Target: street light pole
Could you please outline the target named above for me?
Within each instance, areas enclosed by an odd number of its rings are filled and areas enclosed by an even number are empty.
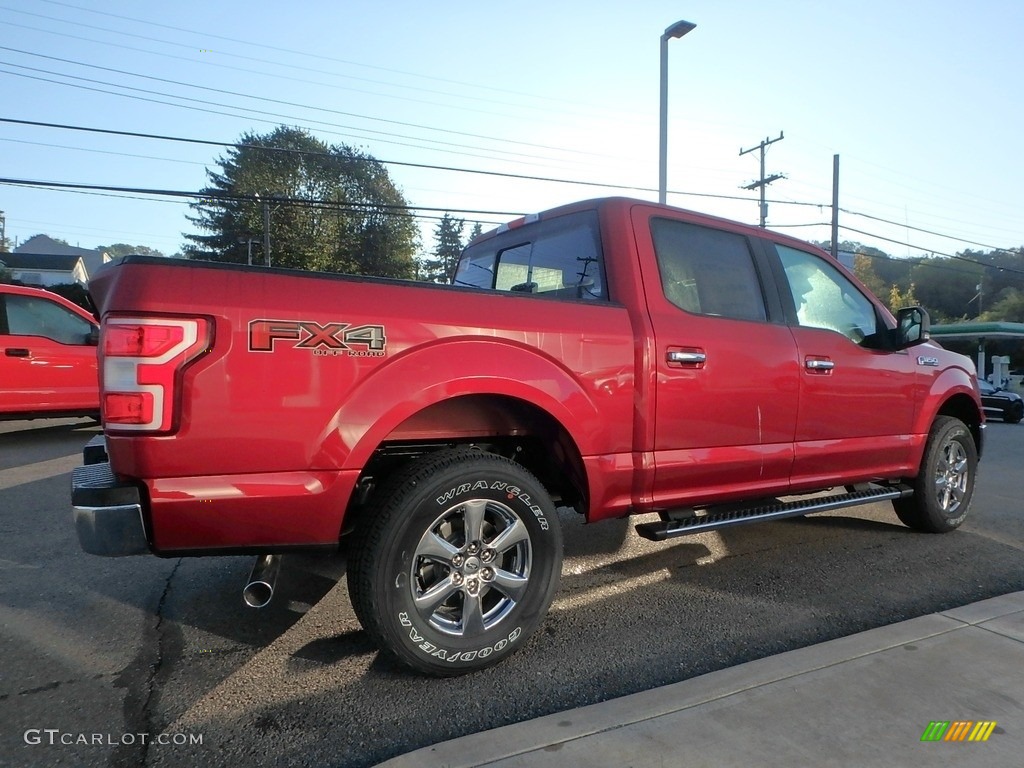
[[[685,21],[679,21],[666,29],[660,39],[660,129],[659,152],[659,203],[665,204],[667,196],[667,115],[668,79],[668,40],[674,38],[680,38],[695,28],[695,24]]]

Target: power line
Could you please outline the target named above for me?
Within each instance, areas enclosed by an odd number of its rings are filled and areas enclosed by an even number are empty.
[[[364,115],[356,113],[249,94],[165,78],[48,55],[0,45],[0,49],[24,55],[118,74],[215,93],[329,113],[376,122],[396,125],[458,136],[481,139],[541,149],[603,157],[601,154],[572,149],[508,139],[502,139],[479,134],[435,127],[421,124]],[[127,87],[119,84],[88,80],[89,81],[117,87]],[[177,98],[183,98],[158,92],[142,91]],[[63,76],[72,76],[41,70],[35,70]]]
[[[889,220],[868,214],[840,208],[841,212],[896,226],[902,228],[940,237],[972,245],[976,245],[993,250],[1000,251],[1007,249],[996,246],[956,237],[894,221]]]
[[[146,94],[206,105],[208,107],[196,107],[185,104],[177,104],[146,97],[104,90],[96,87],[64,82],[7,70],[0,70],[15,76],[86,90],[195,111],[254,120],[277,125],[281,120],[294,121],[301,120],[334,129],[339,128],[350,131],[359,131],[380,136],[399,138],[451,147],[465,147],[465,144],[409,136],[389,132],[351,126],[343,126],[311,118],[306,118],[237,105],[224,105],[218,102],[115,83],[8,62],[0,62],[2,65],[65,78]],[[479,155],[468,152],[405,144],[413,147],[484,159],[493,159],[494,154],[551,162],[551,159],[521,153],[483,147],[468,147],[475,150],[492,153],[489,155]],[[234,114],[215,109],[208,109],[210,105],[276,118],[269,120]],[[381,142],[403,145],[403,142],[377,138]],[[515,162],[527,162],[517,158]],[[243,98],[258,98],[242,95]],[[527,163],[537,165],[542,163]]]
[[[478,85],[471,83],[441,78],[436,78],[416,73],[376,66],[329,56],[324,56],[301,50],[289,49],[226,36],[213,34],[205,30],[199,31],[143,19],[106,12],[55,0],[43,0],[51,5],[99,15],[134,23],[159,27],[187,34],[219,39],[236,44],[248,46],[258,49],[274,50],[296,56],[304,56],[345,65],[390,72],[395,74],[450,83],[465,87],[504,92],[535,99],[546,98],[541,96],[504,89]],[[192,46],[157,37],[136,34],[66,19],[49,16],[37,13],[32,13],[15,8],[7,8],[10,12],[30,15],[47,21],[74,25],[78,27],[84,27],[101,31],[145,40],[159,44],[194,50]],[[974,241],[917,228],[909,228],[929,234],[984,247],[994,247]],[[265,63],[268,61],[267,57],[244,56],[223,51],[216,52],[221,55]],[[324,74],[324,68],[302,67],[285,63],[279,63],[280,66]],[[899,223],[878,218],[879,221],[896,226],[906,226]],[[405,88],[412,87],[394,83],[388,83],[395,87]],[[63,34],[50,30],[42,30],[50,34]],[[152,51],[146,51],[158,55],[167,55]],[[59,83],[66,86],[77,87],[67,83]],[[733,199],[728,196],[720,196],[724,199]],[[620,187],[618,188],[637,189],[633,187]],[[112,94],[126,97],[126,94]],[[338,75],[342,77],[351,77],[347,75]],[[694,193],[678,193],[682,194],[696,194]],[[383,82],[370,80],[369,82]],[[181,107],[185,105],[171,105]],[[428,128],[428,130],[441,130]],[[432,151],[445,151],[436,149]],[[108,40],[105,44],[111,44]]]
[[[991,264],[967,257],[929,249],[922,246],[909,243],[889,238],[876,234],[840,225],[840,229],[871,237],[888,242],[907,247],[914,248],[935,255],[946,257],[955,260],[976,265],[985,268],[990,268],[1012,273],[1024,275],[1024,270],[1011,267]]]
[[[302,55],[348,65],[390,72],[396,74],[458,85],[479,90],[510,94],[550,102],[556,102],[564,113],[579,115],[584,113],[565,111],[565,105],[571,103],[589,110],[592,115],[596,106],[490,86],[468,83],[366,64],[309,53],[224,37],[223,39],[257,48],[276,50],[295,55]],[[217,50],[216,55],[264,64],[269,63],[279,67],[354,80],[390,87],[471,100],[475,103],[482,101],[494,104],[508,104],[508,99],[489,99],[478,95],[468,96],[416,86],[325,71],[323,67],[310,67],[270,60],[265,56],[257,57]],[[168,46],[186,49],[193,52],[197,49],[192,45],[65,19],[8,7],[0,6],[2,10],[43,19],[47,21],[74,25],[76,29],[82,27],[99,31],[109,35],[120,35]],[[75,35],[8,22],[12,25],[46,33],[101,44],[105,47],[114,46],[158,56],[166,56],[195,63],[195,58],[186,59],[162,52],[120,45],[109,40],[100,41]],[[64,3],[66,7],[171,29],[206,38],[219,36],[206,33],[107,13]],[[209,61],[206,66],[215,66],[274,77],[281,77],[302,82],[311,82],[281,75],[237,67]],[[500,113],[458,105],[446,105],[450,108],[482,114],[511,116],[506,113]],[[550,105],[515,104],[517,109],[543,110],[545,115],[550,115],[553,109]],[[373,91],[374,95],[433,105],[438,102],[391,95]],[[368,91],[320,83],[315,84],[363,93]]]
[[[78,183],[8,178],[0,178],[0,184],[64,190],[81,190],[111,192],[177,198],[185,198],[203,200],[215,200],[219,202],[266,202],[266,199],[254,194],[228,193],[207,193],[181,190],[161,189]],[[471,210],[378,203],[368,203],[333,201],[282,196],[276,196],[270,201],[274,204],[281,204],[335,210],[385,210],[398,213],[409,211],[448,212],[495,216],[511,217],[522,216],[524,212]]]
[[[0,178],[0,185],[20,186],[61,191],[99,194],[104,193],[120,193],[105,195],[133,199],[150,199],[139,195],[177,198],[166,202],[178,202],[182,199],[216,200],[220,202],[266,202],[256,195],[223,193],[211,194],[179,190],[173,190],[6,178]],[[278,196],[271,201],[276,205],[291,205],[328,210],[364,211],[370,209],[386,209],[392,215],[424,219],[440,220],[443,216],[430,216],[412,212],[451,213],[510,217],[521,216],[524,212],[491,211],[384,204],[343,202]],[[1024,270],[1012,267],[989,264],[967,257],[935,251],[928,251],[933,255],[938,255],[985,268],[991,268],[1010,273],[1024,275]],[[911,244],[850,227],[840,226],[843,230],[926,251],[922,246]],[[895,261],[901,261],[890,256],[876,256],[872,254],[861,254],[874,258],[884,258]],[[821,226],[813,224],[790,225],[791,226]],[[930,265],[940,269],[940,265]]]
[[[382,92],[379,88],[375,90],[362,89],[282,74],[265,70],[237,66],[211,60],[202,62],[202,66],[228,70],[264,77],[268,77],[349,92],[365,94],[411,103],[438,106],[438,100],[421,99]],[[94,38],[57,31],[9,21],[5,21],[6,26],[87,42],[109,48],[115,48],[194,64],[198,63],[195,56],[181,56],[161,51],[157,51]],[[460,99],[471,98],[463,95],[421,87],[317,70],[311,70],[323,75],[399,89],[416,91],[421,94],[434,94]],[[509,118],[522,115],[475,108],[456,104],[445,104],[445,108],[478,114]],[[548,117],[555,111],[549,107],[524,104],[516,104],[516,108],[520,113],[524,109],[543,111],[543,116]],[[484,97],[472,97],[474,103],[486,103],[508,105],[508,100],[489,99]],[[286,68],[292,65],[275,62],[268,62]],[[194,47],[181,45],[182,47],[195,51]],[[581,115],[562,110],[564,114]],[[168,41],[167,45],[179,45]]]
[[[30,141],[10,138],[0,138],[0,141],[49,148],[53,148],[84,152],[89,152],[114,156],[153,160],[164,162],[170,162],[184,164],[206,166],[204,162],[185,160],[177,158],[160,157],[130,153],[119,152],[90,148]]]
[[[562,98],[545,97],[495,86],[487,86],[374,65],[283,47],[215,34],[205,30],[201,32],[171,25],[97,10],[54,0],[42,0],[51,4],[86,12],[212,39],[218,39],[242,45],[347,65],[354,66],[455,85],[551,101],[561,104],[566,103]],[[82,25],[103,31],[135,37],[166,44],[188,47],[182,44],[89,25]],[[9,10],[50,20],[55,20],[48,16],[7,8]],[[262,62],[266,60],[223,52],[218,52],[225,55]],[[293,65],[283,65],[320,73],[323,69],[313,69],[300,67]]]
[[[232,148],[296,154],[305,156],[326,157],[328,153],[272,147],[267,147],[249,144],[136,132],[0,117],[0,123],[4,123],[92,133]],[[378,163],[385,165],[470,174],[551,183],[567,184],[637,192],[658,192],[654,188],[530,175],[399,161],[376,159]],[[704,198],[749,201],[748,197],[669,190],[671,194]],[[770,200],[771,203],[822,208],[824,204],[781,200]]]
[[[114,196],[129,197],[139,195],[206,200],[216,200],[220,202],[267,202],[256,195],[224,193],[210,194],[180,190],[174,190],[6,178],[0,178],[0,184],[75,192],[93,192],[122,193]],[[318,209],[359,211],[385,209],[392,215],[429,219],[441,219],[441,216],[428,216],[411,212],[455,213],[475,215],[512,217],[522,216],[524,212],[493,211],[386,204],[345,202],[277,196],[271,202],[276,205],[291,205]],[[984,268],[991,268],[1010,273],[1024,275],[1024,270],[1012,267],[989,264],[967,257],[935,251],[928,252]],[[849,227],[841,226],[844,231],[848,231],[904,246],[925,250],[922,246],[911,244]],[[871,254],[862,254],[870,257],[901,261],[890,256],[878,256]],[[820,226],[815,224],[789,225],[792,226]]]

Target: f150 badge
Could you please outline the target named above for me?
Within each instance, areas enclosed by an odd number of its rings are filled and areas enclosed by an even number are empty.
[[[384,357],[386,348],[386,338],[384,325],[365,325],[353,326],[348,323],[328,323],[323,325],[314,321],[301,321],[260,319],[249,321],[249,352],[273,352],[277,343],[287,344],[297,349],[308,349],[319,356]]]

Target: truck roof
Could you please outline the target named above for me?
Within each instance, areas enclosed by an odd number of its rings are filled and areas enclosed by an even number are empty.
[[[808,242],[792,236],[725,218],[692,210],[624,196],[611,196],[613,197],[592,198],[559,206],[539,212],[525,215],[501,225],[474,238],[467,247],[486,241],[505,232],[534,222],[561,216],[585,210],[603,210],[611,208],[629,208],[640,206],[684,213],[692,221],[768,239],[783,244],[789,244],[804,249],[809,246],[827,254],[827,252]]]

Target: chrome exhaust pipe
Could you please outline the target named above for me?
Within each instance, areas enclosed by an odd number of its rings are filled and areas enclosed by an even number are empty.
[[[245,604],[253,608],[262,608],[268,605],[272,599],[280,569],[281,555],[262,555],[257,558],[247,582],[243,590],[243,597]]]

